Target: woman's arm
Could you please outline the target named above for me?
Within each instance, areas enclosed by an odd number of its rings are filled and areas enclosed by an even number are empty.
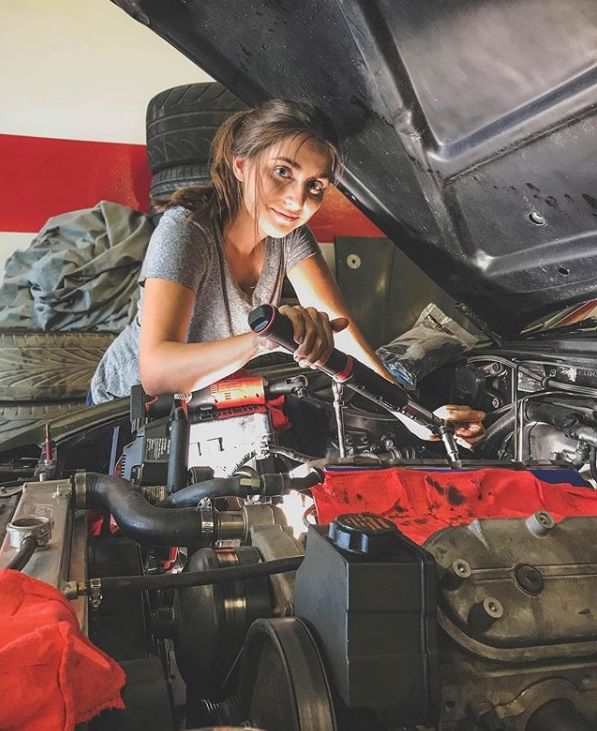
[[[145,391],[152,395],[165,393],[190,392],[210,384],[236,371],[261,352],[261,340],[251,332],[241,335],[209,343],[185,343],[196,294],[190,289],[172,281],[149,277],[145,282],[142,314],[140,348],[140,371],[142,384]]]
[[[287,274],[300,302],[303,307],[312,307],[319,311],[327,313],[330,319],[343,317],[348,319],[350,325],[334,336],[335,343],[339,350],[346,352],[370,367],[378,373],[389,380],[393,380],[384,367],[352,318],[342,295],[325,262],[322,255],[318,253],[302,260],[291,269]]]

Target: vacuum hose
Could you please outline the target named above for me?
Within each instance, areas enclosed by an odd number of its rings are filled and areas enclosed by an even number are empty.
[[[98,580],[102,593],[116,591],[128,591],[172,589],[212,585],[249,580],[265,576],[297,571],[305,557],[301,555],[268,561],[255,564],[232,566],[215,569],[153,575],[106,577]],[[91,585],[91,581],[76,587],[79,596],[89,592]],[[74,594],[68,598],[76,598]]]
[[[258,496],[271,497],[286,494],[292,490],[303,492],[324,481],[320,471],[312,469],[303,477],[291,476],[285,473],[274,473],[251,477],[242,475],[224,478],[215,478],[191,485],[170,495],[159,503],[159,507],[165,508],[195,506],[201,501],[206,498],[232,497],[245,498],[249,496]]]
[[[215,478],[203,481],[183,488],[171,494],[159,503],[159,507],[188,507],[195,506],[204,499],[208,498],[212,499],[220,497],[235,497],[244,498],[248,496],[253,478],[238,476],[227,478]]]
[[[206,512],[195,508],[183,508],[165,509],[150,504],[141,493],[133,488],[127,480],[96,473],[86,473],[86,503],[88,507],[95,507],[109,511],[124,534],[141,543],[152,545],[177,546],[188,546],[209,545],[213,537],[203,519]],[[213,514],[207,522],[213,533]]]

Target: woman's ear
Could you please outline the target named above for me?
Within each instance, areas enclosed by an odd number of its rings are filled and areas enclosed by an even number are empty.
[[[246,164],[246,160],[244,157],[234,156],[232,162],[232,166],[233,172],[236,178],[241,182],[245,182]]]

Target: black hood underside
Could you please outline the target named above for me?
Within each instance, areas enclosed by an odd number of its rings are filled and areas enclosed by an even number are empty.
[[[120,7],[168,41],[249,104],[275,97],[302,99],[317,104],[334,119],[341,135],[347,167],[341,186],[364,212],[404,251],[458,301],[465,303],[501,335],[514,333],[531,320],[563,306],[589,299],[597,293],[597,2],[593,0],[245,0],[114,0]]]

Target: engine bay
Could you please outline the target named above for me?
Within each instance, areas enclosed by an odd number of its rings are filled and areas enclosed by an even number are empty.
[[[594,620],[593,584],[597,581],[597,556],[593,538],[596,518],[597,373],[582,353],[549,352],[544,343],[539,355],[529,346],[476,351],[437,369],[423,380],[416,398],[424,415],[448,400],[487,411],[485,439],[470,451],[460,446],[456,465],[442,440],[424,441],[410,433],[397,417],[358,389],[343,388],[327,375],[281,361],[240,374],[195,393],[148,398],[138,386],[120,412],[56,434],[49,431],[43,443],[3,455],[0,568],[15,567],[60,589],[73,603],[90,640],[119,662],[127,674],[126,710],[101,713],[90,728],[117,729],[131,717],[145,729],[195,729],[208,726],[253,727],[271,731],[390,729],[576,731],[597,725],[597,631]],[[25,538],[32,537],[30,555],[23,557]]]

